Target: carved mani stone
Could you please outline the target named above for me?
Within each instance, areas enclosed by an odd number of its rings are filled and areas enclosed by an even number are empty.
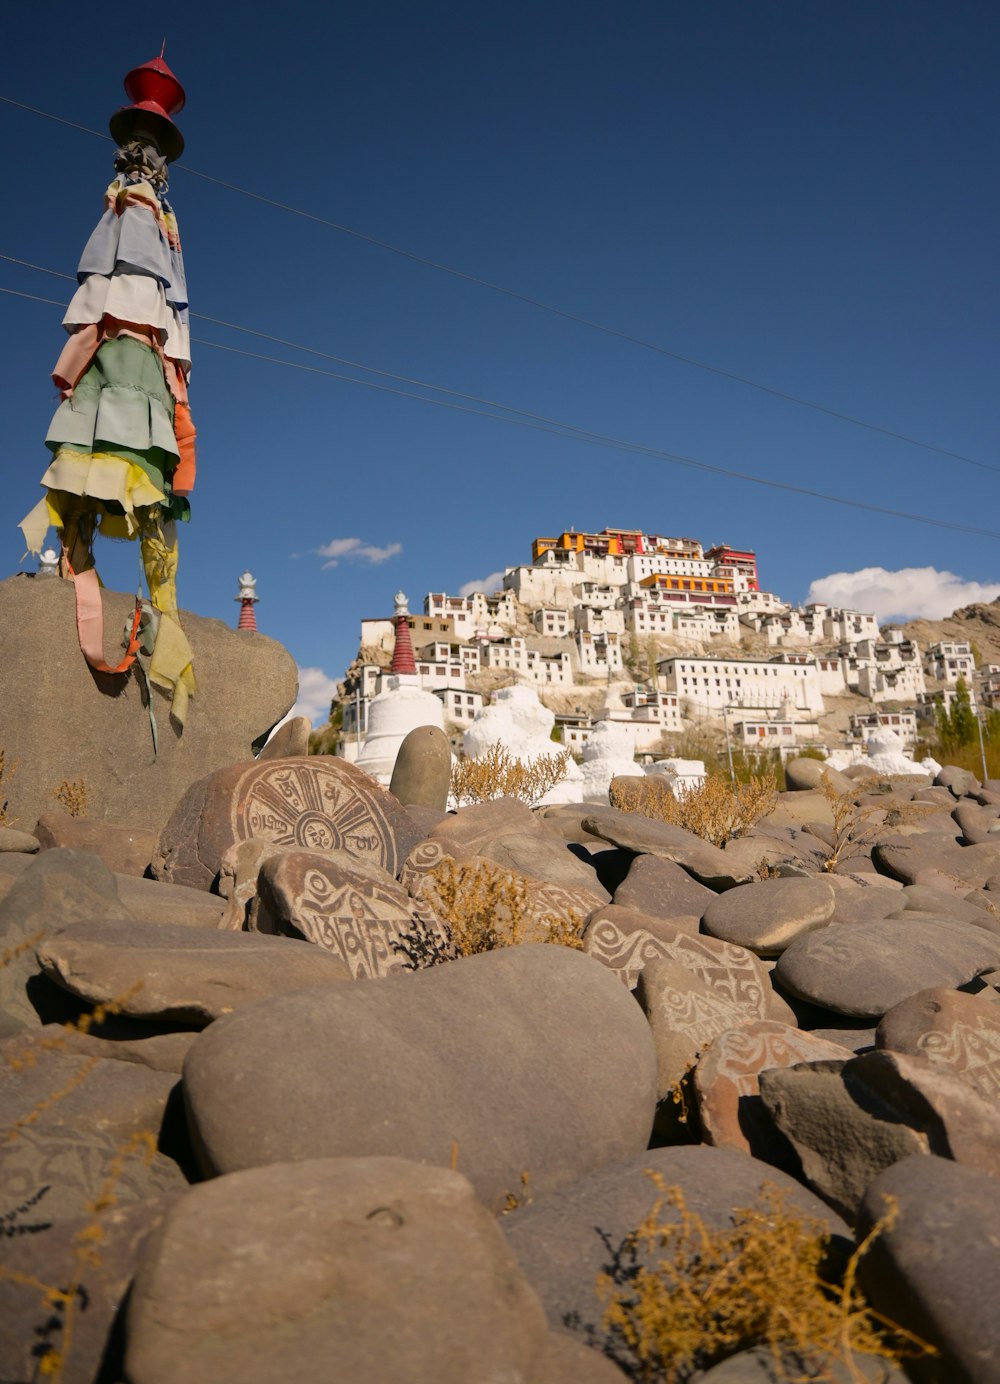
[[[181,800],[160,837],[153,863],[158,878],[210,890],[226,850],[236,842],[256,837],[309,850],[337,850],[375,864],[394,876],[421,834],[402,806],[369,776],[343,760],[326,756],[288,758],[227,767],[192,786]]]
[[[415,930],[424,935],[436,931],[442,947],[448,942],[429,910],[423,909],[387,874],[380,880],[373,873],[352,871],[317,854],[292,852],[267,859],[261,868],[258,885],[260,904],[257,915],[257,928],[298,934],[344,960],[355,979],[373,978],[410,968],[406,940]]]

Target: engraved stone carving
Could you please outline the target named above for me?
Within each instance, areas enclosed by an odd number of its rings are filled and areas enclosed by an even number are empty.
[[[258,880],[261,904],[257,919],[258,928],[299,934],[344,960],[355,979],[375,978],[406,969],[406,956],[400,945],[416,923],[444,939],[433,915],[405,893],[387,874],[381,879],[345,869],[339,864],[308,852],[290,852],[265,861]]]
[[[705,1048],[694,1071],[693,1082],[703,1135],[707,1143],[738,1148],[769,1161],[774,1152],[774,1131],[759,1099],[759,1075],[763,1070],[828,1059],[847,1060],[851,1050],[773,1020],[748,1024],[720,1035]]]
[[[368,776],[345,761],[327,756],[285,758],[229,767],[194,785],[179,803],[160,838],[153,864],[158,877],[210,889],[225,852],[235,843],[255,837],[280,845],[296,846],[304,850],[339,851],[374,864],[395,876],[410,849],[422,835],[403,807]]]
[[[584,936],[584,950],[617,971],[628,988],[634,988],[643,966],[653,959],[676,961],[699,976],[713,990],[745,1011],[750,1018],[765,1019],[770,986],[764,970],[758,959],[742,947],[704,936],[693,937],[678,930],[670,937],[665,926],[656,935],[640,930],[626,934],[610,919],[600,918],[589,925]]]

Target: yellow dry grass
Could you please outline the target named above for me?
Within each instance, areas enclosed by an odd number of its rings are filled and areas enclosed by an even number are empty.
[[[544,754],[525,761],[512,756],[502,744],[496,742],[481,758],[461,758],[454,766],[451,783],[451,792],[457,806],[509,797],[517,799],[531,806],[537,804],[545,794],[565,777],[570,759],[569,751],[552,754]]]
[[[742,1350],[763,1346],[770,1352],[777,1377],[788,1382],[833,1378],[838,1367],[849,1379],[862,1381],[856,1358],[865,1354],[892,1361],[934,1353],[926,1344],[878,1315],[866,1302],[857,1283],[858,1264],[875,1238],[892,1225],[897,1208],[890,1202],[884,1215],[855,1250],[838,1285],[823,1277],[829,1257],[829,1236],[822,1223],[797,1209],[779,1188],[765,1184],[757,1206],[734,1210],[730,1227],[714,1229],[688,1207],[680,1187],[668,1187],[658,1173],[647,1171],[659,1194],[652,1210],[618,1250],[614,1272],[600,1275],[597,1289],[607,1304],[603,1324],[616,1351],[636,1364],[638,1379],[665,1384],[682,1384],[694,1374]]]
[[[532,941],[548,942],[580,950],[583,919],[574,914],[568,918],[556,913],[540,913],[532,907],[529,882],[526,877],[486,861],[462,862],[445,859],[432,871],[427,896],[435,912],[447,928],[457,953],[464,957]]]
[[[610,788],[610,805],[623,811],[634,812],[681,827],[718,846],[731,839],[745,834],[774,808],[777,798],[774,774],[768,773],[761,776],[752,776],[745,782],[732,783],[722,776],[709,776],[700,787],[691,788],[674,795],[666,781],[653,776],[645,779],[613,779]]]

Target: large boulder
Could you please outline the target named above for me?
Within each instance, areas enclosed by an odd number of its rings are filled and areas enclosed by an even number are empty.
[[[45,974],[70,992],[94,1004],[114,1004],[120,1013],[137,1018],[202,1026],[256,999],[305,986],[351,981],[347,964],[312,945],[292,938],[223,931],[207,931],[180,925],[163,924],[137,929],[114,923],[80,923],[41,943],[36,954]]]
[[[911,1157],[884,1170],[868,1187],[861,1207],[860,1230],[866,1232],[888,1215],[892,1223],[885,1225],[860,1264],[860,1277],[875,1309],[941,1351],[943,1356],[913,1363],[913,1377],[933,1382],[960,1381],[964,1384],[993,1384],[1000,1376],[1000,1316],[995,1309],[1000,1293],[1000,1181],[991,1175],[934,1157]]]
[[[211,1025],[195,1040],[184,1065],[184,1082],[191,1129],[207,1172],[222,1173],[269,1163],[318,1157],[396,1155],[463,1171],[486,1204],[496,1210],[523,1191],[523,1176],[539,1193],[645,1147],[652,1123],[656,1094],[656,1064],[650,1030],[638,1006],[613,974],[586,956],[559,946],[527,944],[369,983],[306,989],[251,1005]]]
[[[155,758],[143,688],[134,667],[127,675],[114,676],[92,673],[77,645],[73,583],[22,574],[0,582],[0,635],[4,652],[4,682],[0,708],[0,742],[9,763],[17,762],[17,773],[5,785],[9,816],[28,829],[53,806],[53,794],[63,781],[83,782],[87,817],[159,832],[188,785],[228,763],[252,760],[253,744],[284,716],[295,700],[297,681],[294,659],[281,645],[261,634],[234,630],[220,622],[182,611],[181,621],[192,648],[197,686],[182,734],[177,734],[169,719],[169,699],[153,688],[153,706],[160,733]],[[108,661],[118,662],[120,636],[134,609],[134,596],[104,590],[105,639]]]
[[[40,982],[35,948],[56,930],[82,922],[113,922],[127,925],[136,922],[132,913],[120,900],[115,876],[99,858],[88,852],[56,848],[26,858],[29,866],[15,878],[0,903],[0,952],[5,958],[0,970],[0,1038],[46,1022],[39,1012],[46,1000],[61,997],[43,994],[50,982]],[[62,1019],[68,1017],[63,1006],[47,1017]]]
[[[446,1169],[424,1167],[395,1158],[309,1160],[244,1171],[195,1187],[174,1205],[144,1248],[128,1309],[125,1366],[131,1384],[284,1384],[292,1380],[320,1379],[405,1384],[561,1384],[589,1376],[554,1367],[552,1341],[543,1310],[500,1231],[464,1177]]]
[[[1000,937],[966,923],[924,919],[908,912],[903,918],[864,923],[832,924],[800,936],[780,955],[775,973],[780,983],[797,996],[841,1014],[879,1018],[914,993],[936,986],[957,987],[1000,965]]]

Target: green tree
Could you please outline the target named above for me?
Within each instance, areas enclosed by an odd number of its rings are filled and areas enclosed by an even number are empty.
[[[940,746],[946,752],[972,744],[976,737],[976,716],[972,709],[970,696],[965,680],[960,677],[956,683],[955,695],[950,712],[943,703],[937,708],[937,727]]]

